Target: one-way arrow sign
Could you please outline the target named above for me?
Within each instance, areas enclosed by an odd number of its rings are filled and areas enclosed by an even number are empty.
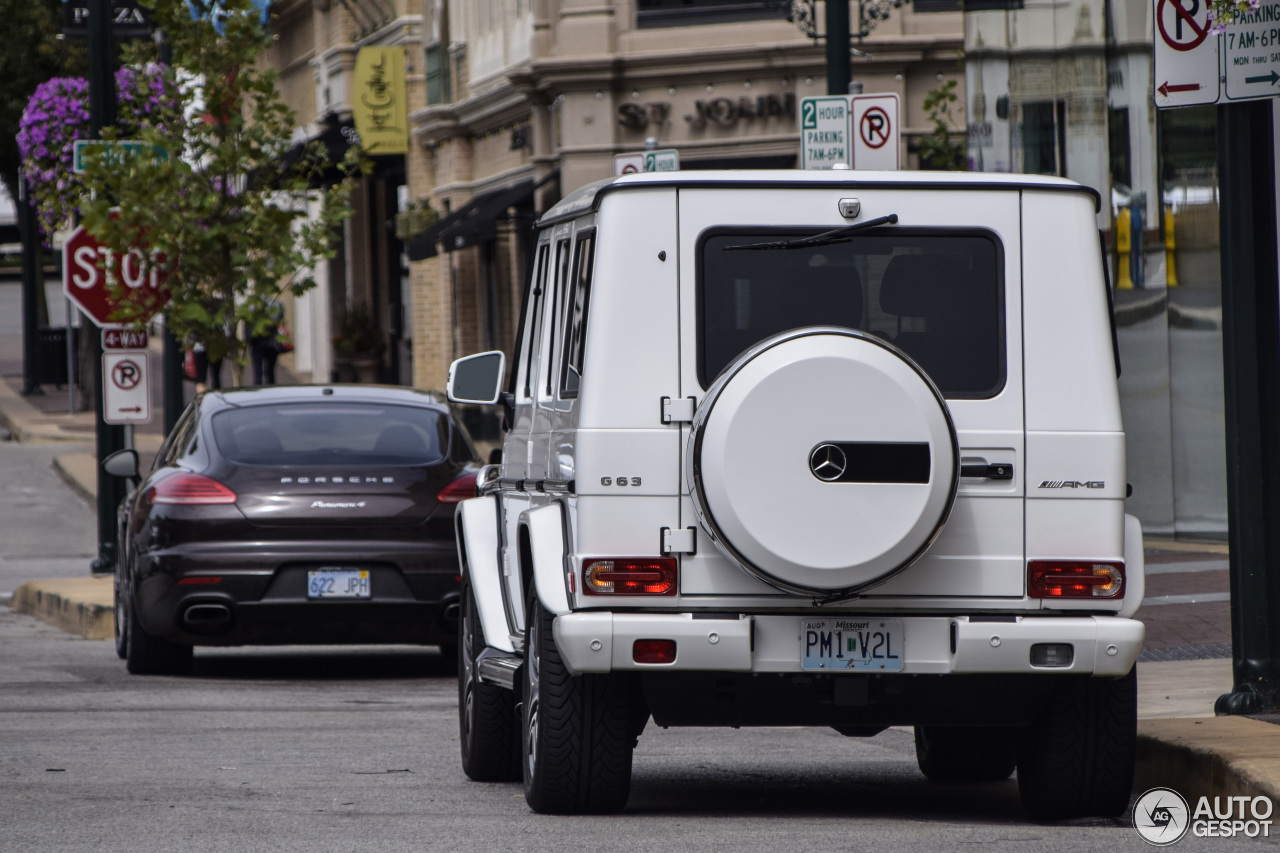
[[[1180,84],[1172,84],[1165,82],[1156,89],[1159,93],[1167,98],[1170,93],[1198,91],[1201,87],[1200,83]]]

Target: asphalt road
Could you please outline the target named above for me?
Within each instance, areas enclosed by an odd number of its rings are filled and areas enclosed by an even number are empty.
[[[891,730],[866,741],[812,728],[645,730],[636,753],[632,798],[624,814],[604,817],[546,817],[529,812],[519,785],[469,782],[459,770],[455,683],[435,649],[310,649],[197,651],[195,673],[183,678],[128,676],[108,641],[81,640],[23,615],[0,611],[0,849],[8,851],[127,851],[131,853],[286,851],[486,851],[490,850],[747,851],[1118,850],[1149,850],[1123,818],[1038,826],[1021,814],[1014,782],[948,787],[927,782],[916,770],[910,730]],[[1188,838],[1178,846],[1191,850],[1258,849],[1263,840],[1214,843]]]

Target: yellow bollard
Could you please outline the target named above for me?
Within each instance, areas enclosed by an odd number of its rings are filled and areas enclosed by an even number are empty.
[[[1166,205],[1164,219],[1166,258],[1166,282],[1168,287],[1174,287],[1179,285],[1177,277],[1175,261],[1175,218],[1170,207]]]
[[[1131,231],[1131,218],[1126,207],[1115,220],[1116,231],[1117,273],[1116,288],[1123,290],[1133,289],[1133,284],[1130,273]]]

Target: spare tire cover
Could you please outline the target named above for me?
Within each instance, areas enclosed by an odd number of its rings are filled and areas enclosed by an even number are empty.
[[[793,329],[762,342],[743,354],[718,378],[698,407],[690,433],[686,474],[698,519],[721,551],[747,571],[779,589],[799,593],[855,593],[884,581],[916,560],[936,538],[950,513],[958,481],[956,434],[945,401],[931,380],[909,357],[885,341],[847,328]]]

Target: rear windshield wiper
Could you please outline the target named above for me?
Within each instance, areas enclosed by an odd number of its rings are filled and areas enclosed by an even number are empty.
[[[856,223],[833,230],[808,237],[793,240],[726,246],[723,250],[786,250],[816,247],[846,241],[853,233],[885,224],[895,224],[899,221],[897,214],[890,214],[862,222]]]

